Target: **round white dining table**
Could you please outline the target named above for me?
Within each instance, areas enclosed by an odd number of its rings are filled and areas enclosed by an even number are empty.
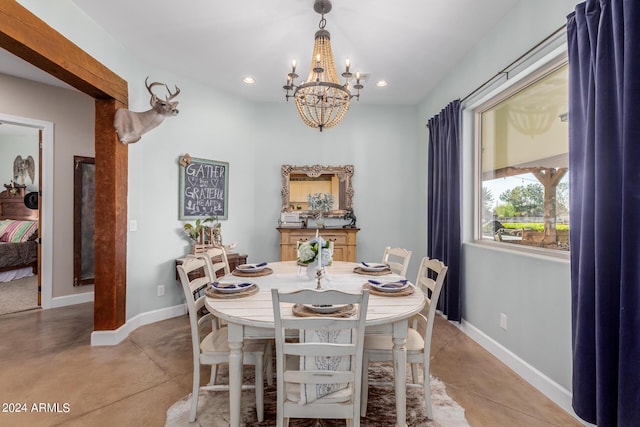
[[[242,378],[242,349],[244,339],[271,338],[275,337],[275,329],[271,295],[271,288],[290,290],[316,288],[317,280],[307,276],[305,267],[299,267],[295,261],[267,263],[273,274],[256,277],[240,277],[230,274],[218,279],[219,281],[256,283],[259,288],[257,293],[243,297],[222,299],[207,297],[205,303],[208,310],[216,316],[228,322],[229,362],[229,380],[230,426],[240,427]],[[417,287],[413,294],[405,296],[386,296],[370,295],[366,319],[366,335],[393,335],[394,378],[396,402],[397,426],[406,426],[406,341],[409,318],[423,309],[425,302],[423,293]],[[325,268],[325,274],[321,282],[324,289],[359,292],[369,279],[381,281],[393,281],[402,278],[395,274],[378,276],[355,273],[354,268],[360,264],[336,261]],[[286,316],[294,314],[290,311],[282,314]]]

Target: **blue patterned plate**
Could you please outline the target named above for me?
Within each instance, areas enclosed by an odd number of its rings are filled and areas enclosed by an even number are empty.
[[[374,280],[368,280],[368,282],[372,287],[378,291],[383,292],[398,292],[403,290],[411,286],[407,280],[400,280],[392,282],[381,282]]]
[[[220,282],[214,282],[210,285],[216,292],[223,293],[236,293],[246,291],[252,289],[257,285],[255,283],[247,282],[240,283]]]

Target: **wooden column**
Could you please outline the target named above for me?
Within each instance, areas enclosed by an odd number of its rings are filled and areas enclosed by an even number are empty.
[[[95,289],[94,330],[113,330],[123,325],[126,320],[126,282],[127,226],[128,146],[119,142],[113,128],[113,117],[118,106],[116,100],[96,100],[95,123],[95,159],[96,174],[95,189],[95,235],[94,240],[95,262]]]

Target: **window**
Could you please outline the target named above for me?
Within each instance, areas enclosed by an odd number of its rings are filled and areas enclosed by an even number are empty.
[[[476,156],[478,167],[476,239],[519,248],[541,248],[558,251],[569,251],[568,131],[567,115],[568,109],[568,67],[565,59],[528,76],[474,110],[476,133]]]

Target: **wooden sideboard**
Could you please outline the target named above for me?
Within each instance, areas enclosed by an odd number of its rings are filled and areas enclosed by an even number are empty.
[[[333,259],[337,261],[347,261],[356,262],[356,234],[360,228],[342,228],[338,229],[328,228],[326,229],[320,229],[320,236],[327,241],[332,241],[334,245],[334,250]],[[297,242],[310,240],[314,238],[316,234],[316,229],[290,228],[277,228],[280,234],[280,260],[283,261],[297,260]]]
[[[245,264],[247,261],[247,254],[229,253],[228,252],[227,257],[230,271],[233,271],[237,265]],[[202,269],[199,269],[194,271],[189,274],[190,279],[204,276]],[[220,262],[223,260],[219,256],[213,258],[212,262]],[[176,266],[182,264],[183,260],[181,257],[180,259],[176,259]],[[218,278],[223,275],[223,270],[221,270],[216,273]],[[180,281],[179,276],[176,269],[176,280]]]

